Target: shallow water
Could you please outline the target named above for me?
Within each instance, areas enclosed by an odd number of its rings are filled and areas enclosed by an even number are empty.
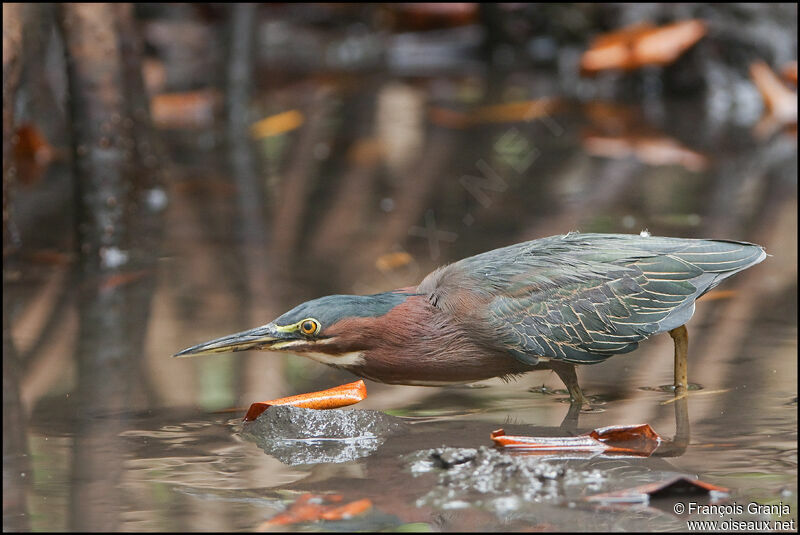
[[[126,275],[113,279],[82,274],[62,233],[45,226],[32,242],[37,246],[3,271],[11,347],[21,362],[4,359],[4,387],[18,390],[18,403],[4,408],[4,524],[6,530],[252,530],[291,505],[302,493],[341,494],[345,503],[369,497],[372,509],[351,519],[297,525],[298,529],[506,530],[685,529],[687,517],[660,508],[598,509],[579,504],[575,497],[681,473],[732,489],[731,502],[790,505],[788,520],[797,519],[797,255],[796,138],[784,133],[758,140],[747,126],[720,126],[687,103],[663,104],[659,113],[631,104],[624,115],[641,116],[622,133],[634,139],[641,128],[692,147],[706,162],[701,170],[679,158],[657,165],[645,150],[613,157],[592,156],[587,139],[598,126],[586,104],[575,103],[541,120],[479,122],[465,130],[432,125],[427,111],[434,103],[460,107],[459,89],[474,88],[476,80],[366,78],[362,84],[336,83],[320,96],[304,86],[290,102],[309,118],[306,129],[261,141],[256,147],[260,171],[243,177],[215,132],[170,137],[171,164],[162,252],[136,250]],[[405,456],[429,448],[491,446],[490,431],[500,428],[537,436],[577,433],[560,427],[569,407],[560,382],[551,372],[533,372],[514,382],[488,381],[485,388],[388,386],[367,382],[369,398],[349,410],[374,409],[405,419],[415,432],[386,439],[346,461],[290,465],[266,453],[241,433],[240,419],[251,402],[320,389],[351,381],[350,375],[298,357],[253,353],[173,360],[170,355],[187,346],[265,323],[301,301],[331,293],[370,293],[414,284],[437,265],[508,244],[574,230],[637,233],[646,227],[654,235],[739,239],[762,244],[772,257],[729,280],[698,303],[690,328],[690,380],[700,385],[687,400],[692,439],[684,452],[672,458],[626,459],[599,457],[579,460],[578,472],[601,482],[548,498],[523,500],[513,492],[446,494],[434,475],[414,475]],[[599,410],[579,415],[579,431],[610,425],[647,423],[667,438],[675,433],[675,407],[670,394],[656,388],[672,381],[672,342],[665,334],[643,343],[637,351],[577,371],[584,389]],[[238,192],[252,179],[265,191],[265,202],[248,203]],[[497,83],[509,95],[526,86],[511,78]],[[47,178],[56,189],[66,170],[53,168]],[[55,261],[38,251],[63,252]]]

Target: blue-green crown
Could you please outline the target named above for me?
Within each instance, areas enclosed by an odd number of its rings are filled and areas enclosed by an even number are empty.
[[[299,305],[276,319],[274,323],[279,326],[285,326],[294,324],[308,318],[313,318],[320,322],[323,329],[344,318],[351,317],[377,317],[385,314],[414,294],[391,292],[363,296],[353,295],[331,295],[308,301]]]

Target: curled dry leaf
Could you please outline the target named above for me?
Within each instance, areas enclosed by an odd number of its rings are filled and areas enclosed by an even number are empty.
[[[789,82],[797,86],[797,61],[793,61],[786,64],[782,70],[782,74],[784,79]]]
[[[138,270],[136,271],[131,271],[116,273],[105,277],[100,284],[100,290],[106,292],[121,287],[139,280],[152,273],[152,270]]]
[[[767,111],[756,127],[756,134],[760,137],[766,137],[782,126],[797,125],[797,91],[789,88],[772,70],[765,62],[757,62],[750,65],[751,77],[763,99]]]
[[[365,138],[354,142],[348,153],[348,160],[357,165],[361,165],[368,166],[377,164],[380,160],[384,153],[384,149],[380,140],[373,138]]]
[[[581,58],[581,74],[593,74],[607,70],[634,70],[647,65],[669,65],[701,39],[708,32],[705,23],[697,19],[691,19],[663,26],[656,27],[648,23],[641,23],[597,37]]]
[[[582,138],[584,150],[591,155],[615,159],[623,159],[632,157],[648,165],[679,165],[691,171],[700,172],[708,168],[708,159],[702,154],[686,147],[674,139],[667,136],[643,135],[621,135],[615,136],[593,133],[585,133]]]
[[[372,501],[366,498],[342,505],[338,505],[344,498],[340,495],[324,495],[302,494],[290,507],[286,512],[279,514],[257,527],[255,531],[269,531],[283,526],[323,520],[332,521],[347,519],[363,514],[372,508]]]
[[[288,132],[298,128],[304,123],[305,119],[304,115],[300,112],[296,110],[290,110],[264,118],[258,121],[251,126],[251,134],[253,138],[258,139],[274,136]]]
[[[14,155],[17,159],[24,160],[32,160],[40,165],[44,165],[50,161],[54,154],[53,148],[38,128],[34,124],[26,123],[20,126],[16,131],[13,140]]]
[[[49,164],[55,159],[62,155],[63,151],[52,147],[42,132],[34,124],[26,123],[18,127],[12,138],[14,160],[18,169],[18,179],[23,184],[32,184],[38,182]]]
[[[624,426],[610,426],[596,429],[587,434],[571,437],[545,437],[507,436],[502,428],[491,433],[491,437],[496,445],[518,451],[533,452],[549,452],[558,451],[596,453],[621,454],[644,456],[650,456],[658,447],[662,441],[661,437],[647,424]]]
[[[413,261],[413,257],[409,253],[401,251],[389,253],[380,256],[376,259],[375,264],[376,268],[383,272],[387,272],[407,265]]]
[[[252,403],[243,421],[253,421],[270,406],[287,405],[304,408],[321,410],[338,408],[358,403],[367,397],[366,387],[362,379],[354,382],[321,391],[286,397],[268,401]]]
[[[157,128],[178,129],[204,128],[212,125],[216,114],[221,104],[222,98],[219,92],[213,89],[201,90],[177,93],[167,93],[157,95],[151,98],[150,107],[152,121]]]
[[[638,486],[617,491],[592,495],[585,498],[587,501],[604,504],[635,504],[648,503],[650,499],[655,499],[670,496],[688,496],[707,495],[714,501],[729,494],[729,489],[686,476],[676,476],[666,480]]]
[[[558,111],[562,103],[559,98],[543,98],[539,99],[511,102],[481,107],[467,112],[438,107],[434,107],[429,110],[430,119],[435,124],[446,128],[461,129],[477,124],[519,122],[530,121],[547,116]]]

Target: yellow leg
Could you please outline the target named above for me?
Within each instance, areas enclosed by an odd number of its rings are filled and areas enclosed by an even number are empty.
[[[683,394],[688,391],[688,334],[685,325],[668,331],[673,340],[675,348],[674,353],[674,385],[676,394],[680,393]]]
[[[688,413],[688,397],[676,394],[674,405],[675,409],[676,431],[674,438],[672,440],[666,439],[659,447],[655,453],[656,456],[663,457],[677,457],[683,455],[690,442],[690,425]]]

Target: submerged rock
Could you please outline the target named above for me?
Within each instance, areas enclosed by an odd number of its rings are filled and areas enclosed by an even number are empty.
[[[505,513],[527,503],[560,501],[568,497],[570,493],[568,487],[579,485],[584,488],[600,488],[604,477],[597,469],[582,470],[570,467],[560,462],[543,461],[540,457],[513,455],[488,447],[472,448],[448,448],[444,447],[416,452],[405,457],[410,470],[415,476],[430,473],[438,475],[438,484],[416,502],[418,506],[431,506],[442,509],[451,509],[469,506],[483,506],[497,513]]]
[[[264,411],[255,421],[245,423],[242,432],[244,437],[255,442],[266,453],[289,465],[346,462],[368,455],[376,450],[388,437],[404,430],[407,426],[402,420],[377,411],[365,410],[316,410],[285,406],[273,406]]]

